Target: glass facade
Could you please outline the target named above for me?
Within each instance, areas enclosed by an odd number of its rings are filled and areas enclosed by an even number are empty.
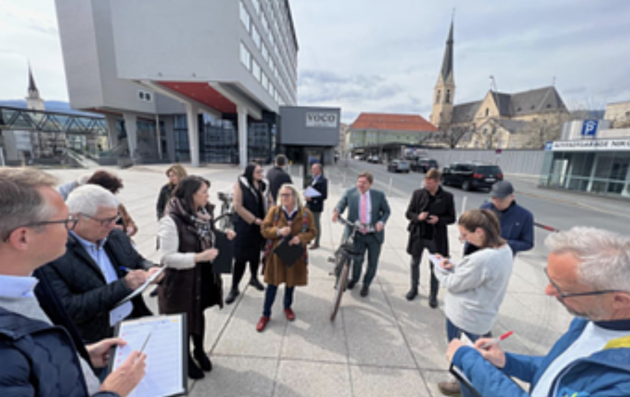
[[[545,159],[539,185],[547,187],[551,187],[603,195],[620,196],[630,198],[630,151],[573,152],[549,151]]]

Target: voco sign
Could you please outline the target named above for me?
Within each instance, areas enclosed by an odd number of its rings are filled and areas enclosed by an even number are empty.
[[[306,127],[331,128],[337,128],[338,116],[336,113],[316,112],[306,112]]]

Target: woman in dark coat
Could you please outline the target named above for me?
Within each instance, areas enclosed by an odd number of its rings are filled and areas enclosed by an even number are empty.
[[[194,380],[204,377],[203,371],[211,371],[212,365],[203,346],[205,326],[204,310],[214,305],[223,306],[222,297],[222,284],[220,276],[212,272],[212,262],[220,252],[213,246],[215,229],[212,217],[214,207],[208,203],[210,182],[198,176],[192,176],[183,179],[178,185],[165,209],[165,215],[160,221],[159,230],[161,261],[167,267],[164,278],[158,289],[160,314],[186,313],[188,330],[193,342],[194,350],[188,359],[188,376]],[[228,238],[233,239],[236,235],[231,231],[227,231]]]
[[[230,305],[239,295],[239,284],[244,274],[246,265],[248,261],[251,275],[249,284],[263,292],[264,287],[257,277],[263,241],[260,230],[267,211],[267,185],[263,180],[263,171],[261,166],[257,164],[249,164],[246,168],[244,174],[239,177],[234,187],[234,209],[236,213],[234,217],[234,226],[237,236],[235,242],[235,262],[233,270],[232,287],[225,302]]]
[[[159,194],[157,203],[156,207],[157,217],[159,221],[164,215],[164,212],[167,204],[170,199],[175,188],[180,181],[188,176],[188,175],[184,167],[180,164],[174,164],[166,170],[166,175],[170,181],[162,187]]]

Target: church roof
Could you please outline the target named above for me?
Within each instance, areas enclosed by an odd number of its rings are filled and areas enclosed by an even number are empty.
[[[361,113],[351,125],[349,129],[358,130],[377,130],[400,131],[423,132],[438,132],[437,128],[419,115],[409,114],[395,114],[373,113]]]
[[[453,26],[454,22],[452,20],[450,27],[449,35],[447,40],[446,45],[441,71],[441,76],[444,81],[448,80],[449,75],[453,75],[453,42],[454,44],[453,35]]]
[[[491,91],[491,94],[501,116],[512,117],[541,113],[551,111],[567,111],[566,107],[555,87],[549,86],[541,88],[512,94]],[[454,106],[452,119],[454,123],[471,122],[483,101],[476,101]]]
[[[518,133],[529,132],[531,123],[526,121],[520,120],[511,120],[499,119],[494,121],[510,133]]]

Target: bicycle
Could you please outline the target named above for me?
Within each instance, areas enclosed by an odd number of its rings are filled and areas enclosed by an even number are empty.
[[[374,227],[371,225],[366,225],[359,222],[351,223],[339,215],[338,219],[343,225],[351,227],[351,232],[346,235],[344,230],[344,236],[338,248],[335,252],[334,256],[328,259],[330,263],[335,263],[334,274],[336,278],[335,285],[335,291],[333,301],[333,309],[330,316],[330,321],[334,321],[339,309],[343,293],[345,292],[351,265],[355,260],[361,257],[361,252],[358,251],[355,245],[355,237],[358,232],[374,232]]]
[[[233,202],[233,194],[224,192],[218,192],[218,199],[222,202],[220,215],[215,219],[215,224],[219,230],[225,231],[225,230],[233,228],[233,217],[234,213]]]

